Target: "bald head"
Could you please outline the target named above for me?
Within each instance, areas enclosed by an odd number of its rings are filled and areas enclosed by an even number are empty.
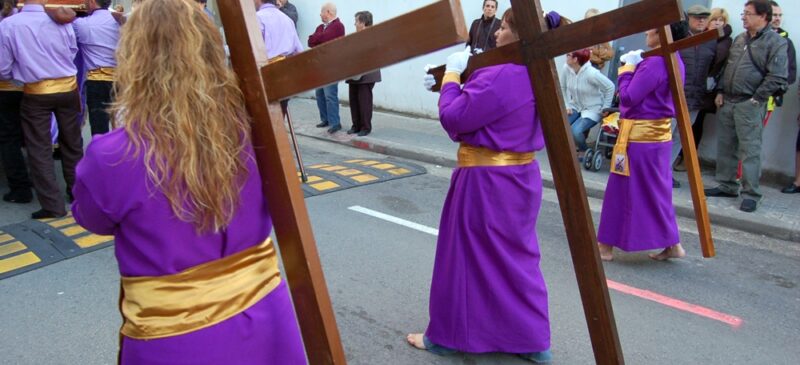
[[[323,23],[327,23],[337,18],[337,11],[336,6],[333,2],[328,2],[322,5],[320,16]]]

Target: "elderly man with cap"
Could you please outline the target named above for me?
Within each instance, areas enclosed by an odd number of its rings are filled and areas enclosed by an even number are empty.
[[[692,47],[680,50],[680,54],[685,66],[685,73],[684,88],[687,104],[690,114],[691,123],[694,124],[700,111],[704,104],[704,99],[707,93],[707,80],[716,52],[716,40],[712,40],[705,43]],[[687,9],[689,36],[698,34],[706,30],[711,12],[707,7],[700,5],[693,5]],[[671,163],[675,163],[682,148],[679,129],[675,128],[677,123],[673,123],[673,144],[671,158]],[[680,187],[679,183],[673,179],[673,187]]]

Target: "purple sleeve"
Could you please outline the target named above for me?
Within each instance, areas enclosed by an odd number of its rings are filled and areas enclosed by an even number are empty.
[[[4,27],[0,26],[0,80],[8,80],[12,78],[12,72],[13,58],[12,56],[11,47],[9,43],[10,37],[6,36],[6,31]]]
[[[451,136],[461,134],[473,132],[488,124],[497,118],[496,114],[499,106],[503,105],[502,93],[496,85],[497,72],[486,72],[476,71],[462,89],[454,83],[448,83],[442,88],[439,103],[439,109],[440,121],[443,127]]]
[[[75,199],[71,207],[71,209],[77,223],[88,230],[94,233],[104,235],[109,235],[113,234],[116,228],[117,224],[110,213],[101,206],[96,200],[98,191],[98,186],[92,187],[92,183],[97,184],[99,179],[100,186],[104,186],[102,178],[105,175],[90,146],[84,157],[79,163],[76,169],[76,173],[75,184],[72,190]]]
[[[665,76],[663,62],[655,62],[646,60],[641,62],[634,72],[627,72],[622,74],[618,77],[620,104],[628,107],[632,107],[638,105],[654,91],[658,85],[662,83]]]

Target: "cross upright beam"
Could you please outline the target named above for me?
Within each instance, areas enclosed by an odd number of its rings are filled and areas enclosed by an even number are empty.
[[[665,26],[658,32],[661,45],[659,52],[664,58],[669,76],[669,80],[684,155],[684,161],[686,165],[692,197],[695,216],[697,224],[702,254],[705,258],[715,257],[715,249],[711,232],[710,223],[697,152],[691,126],[691,122],[686,100],[679,67],[679,62],[676,54],[678,42],[673,43],[672,34],[669,26]],[[707,31],[713,36],[715,41],[717,35],[714,31]]]
[[[273,221],[288,282],[310,365],[345,364],[346,362],[303,197],[296,173],[280,106],[277,102],[286,97],[367,72],[426,53],[464,42],[468,38],[459,0],[440,0],[427,7],[315,48],[311,50],[267,66],[266,49],[256,21],[255,4],[250,0],[219,0],[220,13],[230,48],[233,67],[238,76],[252,124],[253,143],[265,194]]]
[[[345,357],[328,293],[306,208],[300,188],[283,122],[282,113],[279,103],[268,101],[259,70],[267,62],[265,46],[258,27],[253,0],[219,0],[220,13],[230,48],[232,65],[238,76],[248,112],[252,120],[252,140],[262,180],[262,187],[273,220],[279,247],[308,358],[311,364],[346,364]]]
[[[523,64],[527,66],[534,92],[537,110],[540,117],[553,175],[577,279],[596,362],[600,364],[624,364],[624,358],[616,327],[605,276],[599,256],[594,226],[580,170],[574,159],[574,142],[568,129],[555,64],[550,56],[538,53],[541,48],[553,48],[536,42],[547,29],[539,0],[511,0],[520,41]],[[563,47],[571,48],[574,43],[569,39],[562,39]]]

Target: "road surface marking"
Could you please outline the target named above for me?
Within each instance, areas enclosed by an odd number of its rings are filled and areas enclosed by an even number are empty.
[[[648,290],[640,289],[607,279],[608,287],[619,292],[655,302],[669,307],[693,314],[725,323],[735,328],[740,327],[743,322],[741,318],[731,315],[719,312],[708,308],[665,296]],[[438,236],[438,230],[433,228],[366,208],[359,206],[351,206],[348,209],[383,220],[436,236]]]

